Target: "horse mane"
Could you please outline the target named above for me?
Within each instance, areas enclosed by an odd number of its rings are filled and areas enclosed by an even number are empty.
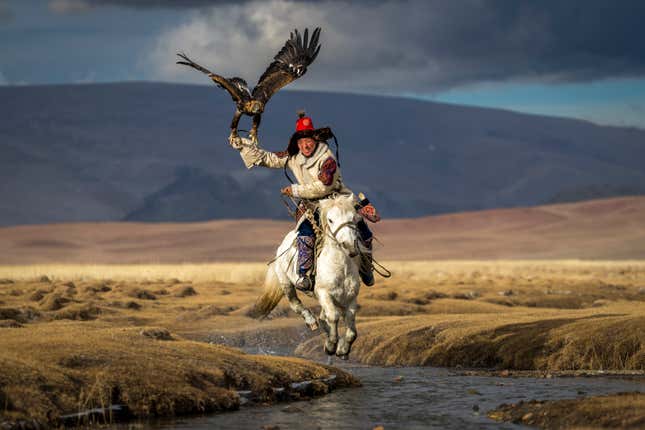
[[[322,199],[319,201],[320,213],[320,217],[321,223],[325,223],[324,228],[326,228],[327,212],[332,208],[336,207],[344,211],[355,211],[354,203],[355,205],[354,199],[352,195],[340,194],[336,194],[326,199]]]

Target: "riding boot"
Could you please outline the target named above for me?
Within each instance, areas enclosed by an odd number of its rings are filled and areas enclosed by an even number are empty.
[[[304,291],[312,291],[314,287],[313,282],[309,274],[313,266],[314,258],[315,236],[298,236],[297,239],[298,263],[298,269],[299,277],[295,285],[297,289]]]
[[[359,273],[361,278],[363,282],[366,286],[373,286],[375,282],[373,273],[372,254],[372,243],[373,237],[368,237],[370,238],[360,240],[361,262],[359,269]]]

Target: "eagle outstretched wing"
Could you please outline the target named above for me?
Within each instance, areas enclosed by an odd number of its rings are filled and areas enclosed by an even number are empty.
[[[283,87],[301,76],[306,72],[307,68],[315,59],[321,47],[318,42],[321,29],[318,27],[313,32],[309,41],[308,29],[305,29],[304,34],[302,38],[297,29],[291,33],[290,38],[274,58],[274,60],[269,66],[260,78],[252,93],[253,98],[262,101],[265,105],[274,93]]]
[[[221,88],[225,89],[236,103],[242,102],[250,100],[251,96],[248,86],[245,80],[239,77],[235,77],[228,79],[214,73],[189,59],[184,53],[178,53],[177,55],[186,61],[177,61],[177,64],[187,65],[207,75]]]

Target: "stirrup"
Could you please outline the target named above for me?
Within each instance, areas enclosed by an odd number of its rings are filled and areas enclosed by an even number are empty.
[[[301,275],[296,282],[295,287],[297,289],[304,292],[309,292],[313,291],[314,288],[313,283],[310,277],[306,275]]]

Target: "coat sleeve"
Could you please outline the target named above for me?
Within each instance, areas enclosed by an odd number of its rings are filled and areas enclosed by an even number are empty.
[[[232,147],[239,150],[242,159],[248,170],[256,166],[261,166],[271,168],[283,168],[287,162],[288,158],[288,154],[285,152],[271,152],[263,149],[249,139],[238,137],[231,139],[229,142]]]
[[[305,184],[295,184],[291,186],[294,197],[313,199],[326,197],[336,190],[340,189],[340,173],[336,161],[332,155],[323,159],[318,165],[318,174],[316,180]]]

